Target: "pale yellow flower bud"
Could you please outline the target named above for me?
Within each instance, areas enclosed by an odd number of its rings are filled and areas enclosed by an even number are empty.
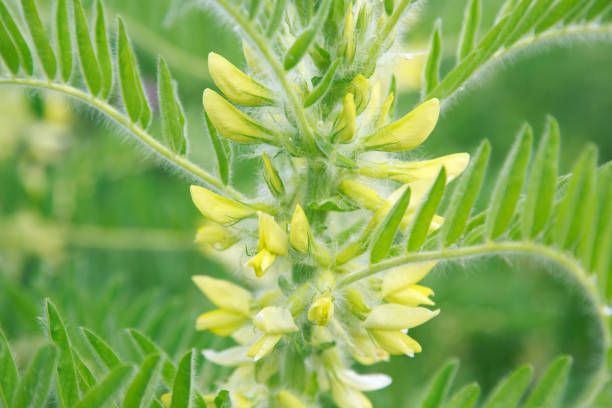
[[[192,276],[192,279],[201,291],[219,308],[241,313],[246,316],[250,316],[250,304],[252,300],[252,296],[250,292],[239,286],[227,281],[202,275]]]
[[[277,223],[271,215],[264,213],[259,213],[259,237],[258,250],[265,249],[274,254],[285,256],[287,255],[289,242],[287,234],[283,228]]]
[[[446,167],[447,183],[451,181],[464,171],[469,163],[470,156],[466,153],[458,153],[440,157],[435,159],[422,161],[387,163],[360,163],[359,173],[363,175],[376,178],[391,179],[403,183],[408,183],[425,180],[434,180],[437,176],[442,166]]]
[[[234,223],[255,213],[255,211],[241,203],[219,195],[209,190],[199,186],[193,185],[190,188],[192,200],[196,206],[205,217],[219,224],[229,224]]]
[[[240,70],[221,55],[211,52],[208,56],[208,66],[210,74],[218,88],[224,93],[227,98],[236,103],[248,106],[253,106],[273,104],[274,100],[274,96],[268,89]]]
[[[269,306],[264,308],[254,317],[253,322],[258,329],[269,334],[279,334],[298,331],[298,329],[289,310],[275,306]]]
[[[405,151],[413,149],[422,143],[430,134],[433,130],[437,122],[440,109],[439,100],[435,98],[424,102],[418,106],[412,111],[399,120],[388,125],[366,138],[363,146],[371,150],[396,151]]]
[[[350,304],[354,312],[359,313],[369,313],[371,309],[367,306],[365,302],[361,293],[357,289],[353,288],[349,288],[345,290],[346,298]]]
[[[203,102],[205,110],[216,129],[223,136],[236,142],[249,143],[263,143],[276,144],[273,132],[258,122],[235,107],[216,92],[210,89],[205,89],[203,96]]]
[[[352,62],[355,55],[354,30],[353,11],[353,7],[352,2],[348,9],[347,16],[346,14],[344,27],[343,38],[345,59],[348,63]]]
[[[207,245],[218,251],[224,250],[234,245],[239,239],[232,231],[218,224],[210,223],[198,229],[195,240],[195,243]]]
[[[306,408],[306,406],[300,401],[298,397],[286,390],[281,390],[278,394],[278,399],[282,407],[283,408]]]
[[[372,408],[372,405],[368,398],[361,392],[351,387],[347,386],[341,382],[333,378],[331,381],[332,397],[333,401],[337,404],[339,408]]]
[[[351,355],[361,364],[366,365],[374,364],[380,361],[387,361],[389,358],[389,353],[375,344],[365,330],[361,330],[352,333],[352,341],[349,343]]]
[[[325,326],[328,322],[333,316],[334,310],[333,298],[329,295],[325,295],[320,297],[315,300],[311,306],[308,312],[308,320],[309,320],[320,326]]]
[[[335,136],[335,140],[344,143],[351,141],[354,137],[356,126],[356,109],[353,93],[348,93],[343,100],[343,109],[338,122],[335,127],[336,131]]]
[[[196,330],[209,330],[219,336],[229,336],[231,335],[249,321],[249,318],[244,315],[244,314],[229,310],[220,309],[201,314],[196,321]]]
[[[292,246],[297,250],[304,253],[308,251],[309,246],[310,228],[306,215],[301,206],[297,203],[290,224],[290,230],[289,239]]]
[[[374,329],[369,331],[375,342],[383,349],[392,355],[398,355],[405,354],[411,357],[413,357],[415,353],[418,353],[422,351],[420,344],[406,334],[399,330],[388,330]]]
[[[385,125],[386,122],[388,118],[390,110],[394,100],[394,94],[390,93],[387,97],[380,110],[379,116],[377,120],[376,127],[379,128]]]
[[[269,159],[265,151],[262,155],[262,159],[264,164],[264,179],[272,192],[277,195],[282,195],[285,191],[283,182],[278,173]]]
[[[356,113],[359,114],[365,109],[368,103],[369,97],[369,88],[368,81],[362,74],[358,74],[351,82],[348,88],[348,92],[352,93],[354,96],[355,105],[356,109]]]
[[[259,77],[265,77],[267,73],[266,70],[265,63],[261,57],[254,51],[247,41],[242,40],[242,44],[243,52],[247,65],[252,72]]]
[[[372,188],[357,182],[350,180],[343,180],[339,187],[341,192],[364,207],[371,210],[376,210],[385,200]]]
[[[435,304],[429,297],[435,293],[430,288],[418,285],[410,285],[405,288],[395,292],[388,294],[385,298],[387,301],[408,306],[415,307],[421,305],[426,305],[431,306]]]
[[[263,276],[272,265],[276,259],[276,255],[270,252],[266,249],[262,249],[252,258],[247,262],[247,266],[252,267],[257,277]]]
[[[424,262],[405,265],[396,268],[390,271],[384,276],[382,284],[381,293],[382,297],[386,297],[394,292],[399,291],[422,280],[432,269],[437,263],[437,261],[428,261]]]
[[[257,361],[264,357],[269,353],[270,353],[275,346],[282,338],[282,334],[264,334],[258,341],[254,343],[252,347],[248,350],[247,355],[248,357],[253,358],[254,361]]]
[[[434,311],[421,307],[411,307],[390,303],[382,304],[373,309],[368,315],[366,319],[362,324],[363,328],[372,329],[397,330],[416,327],[428,321],[439,314],[439,310]]]

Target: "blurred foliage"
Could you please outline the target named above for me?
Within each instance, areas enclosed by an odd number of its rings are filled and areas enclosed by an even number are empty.
[[[139,328],[175,356],[189,347],[222,347],[208,334],[193,331],[195,316],[208,305],[189,280],[190,275],[203,273],[221,276],[228,273],[227,268],[211,261],[191,241],[200,218],[187,193],[188,181],[151,159],[143,159],[137,146],[122,141],[106,120],[53,95],[29,91],[3,89],[0,105],[0,325],[10,340],[23,368],[44,336],[36,317],[42,315],[43,299],[49,296],[63,312],[70,332],[81,326],[90,327],[126,355],[133,353],[122,330],[127,327]],[[487,394],[501,376],[525,362],[536,366],[536,379],[555,356],[565,353],[574,357],[568,399],[575,395],[593,372],[600,345],[588,308],[571,283],[557,278],[544,265],[527,258],[509,261],[498,257],[458,265],[441,265],[425,282],[436,290],[436,302],[443,311],[439,318],[417,331],[428,350],[413,359],[403,356],[367,369],[391,374],[397,380],[390,387],[372,394],[375,406],[412,406],[420,399],[423,386],[442,363],[455,356],[462,362],[453,391],[475,378]],[[612,103],[612,54],[609,43],[578,41],[516,56],[482,75],[482,81],[451,103],[428,142],[415,154],[430,157],[457,151],[472,151],[483,138],[490,139],[494,148],[491,163],[494,175],[522,122],[529,121],[540,135],[546,113],[558,118],[563,132],[562,171],[568,171],[583,145],[591,140],[599,146],[601,163],[612,160],[612,131],[608,118]],[[165,56],[177,75],[190,126],[193,160],[206,166],[214,161],[202,121],[201,90],[210,83],[206,68],[206,55],[211,51],[220,52],[234,62],[242,62],[239,42],[225,24],[188,1],[136,0],[127,1],[107,0],[108,9],[123,16],[137,46],[144,74],[153,75],[156,52]],[[457,40],[464,2],[430,1],[422,8],[423,19],[406,35],[406,49],[411,52],[424,51],[433,21],[440,16],[445,20],[443,39],[450,42]],[[232,174],[244,191],[251,189],[255,163],[244,156]],[[406,87],[398,110],[405,113],[419,97]],[[493,19],[498,0],[484,3],[484,20]],[[444,55],[443,69],[454,59],[454,55]],[[413,75],[418,69],[406,69],[397,75]]]

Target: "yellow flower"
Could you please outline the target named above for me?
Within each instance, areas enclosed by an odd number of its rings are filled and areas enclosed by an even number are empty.
[[[362,74],[358,74],[351,82],[348,87],[348,91],[354,95],[354,100],[356,109],[356,113],[359,114],[365,109],[368,103],[369,97],[369,90],[368,81]]]
[[[394,94],[390,92],[386,99],[381,108],[378,119],[376,125],[377,128],[384,126],[389,115],[390,110],[394,100]]]
[[[283,408],[306,408],[306,406],[300,401],[298,397],[286,390],[281,390],[278,394],[278,399],[280,403]]]
[[[363,328],[370,329],[399,330],[412,328],[420,325],[428,321],[439,314],[439,310],[434,311],[421,307],[410,307],[402,305],[390,303],[386,303],[378,306],[369,313],[366,319],[362,324]]]
[[[413,149],[422,143],[430,134],[433,130],[437,122],[439,114],[440,106],[438,99],[434,98],[424,102],[402,118],[388,125],[366,138],[363,144],[364,147],[370,150],[397,151],[405,151]]]
[[[198,229],[195,240],[196,243],[207,245],[219,251],[227,249],[236,243],[239,238],[230,230],[220,225],[212,223],[210,223]]]
[[[367,331],[360,329],[351,333],[351,341],[349,344],[351,354],[360,364],[367,365],[371,365],[381,361],[387,361],[389,358],[389,353],[373,342]]]
[[[404,354],[413,357],[415,353],[420,353],[422,349],[418,342],[417,342],[409,336],[400,330],[391,330],[374,329],[369,330],[370,334],[375,342],[383,349],[391,355],[399,355]]]
[[[440,157],[432,160],[407,162],[381,163],[360,163],[359,173],[363,175],[376,178],[389,179],[402,183],[409,183],[422,180],[434,180],[438,174],[442,166],[446,169],[447,183],[451,181],[465,170],[469,162],[470,155],[466,153],[458,153]]]
[[[286,232],[276,222],[271,215],[263,213],[259,213],[259,231],[258,254],[249,261],[247,265],[253,267],[257,277],[263,276],[267,270],[271,267],[277,255],[287,256],[289,241]]]
[[[356,109],[353,93],[348,93],[343,100],[343,109],[338,122],[335,127],[336,131],[334,139],[342,143],[348,142],[354,137],[356,126]]]
[[[236,103],[248,106],[253,106],[273,104],[274,100],[274,96],[268,89],[240,70],[221,55],[211,52],[208,56],[208,65],[210,74],[218,88],[224,93],[227,98]]]
[[[234,284],[227,281],[206,276],[199,275],[191,277],[198,287],[219,309],[204,313],[197,318],[196,325],[197,330],[209,330],[218,335],[223,336],[230,336],[250,320],[250,306],[252,299],[250,292]]]
[[[363,393],[356,389],[348,386],[336,379],[332,378],[331,381],[332,398],[339,408],[372,408],[372,404],[369,400]]]
[[[281,178],[269,159],[265,151],[262,155],[265,171],[263,175],[266,182],[272,192],[278,195],[284,194],[285,189]]]
[[[203,96],[203,104],[207,114],[215,127],[221,135],[236,142],[249,143],[263,143],[276,144],[273,132],[258,122],[235,107],[216,92],[210,89],[205,89]]]
[[[298,327],[294,323],[293,318],[289,310],[275,306],[269,306],[262,309],[255,317],[253,321],[256,327],[265,334],[258,339],[248,351],[247,356],[253,358],[256,362],[267,355],[281,339],[285,333],[298,331]]]
[[[192,200],[196,206],[205,217],[219,224],[229,224],[234,223],[255,213],[255,211],[241,203],[219,195],[203,187],[192,185],[190,189]]]
[[[343,180],[339,187],[341,192],[364,207],[371,210],[376,210],[385,200],[372,188],[357,182],[350,180]]]
[[[327,265],[332,261],[327,251],[316,242],[312,235],[306,215],[300,205],[297,203],[290,223],[289,240],[292,246],[299,252],[306,253],[311,250],[317,262],[323,265]]]
[[[437,263],[436,261],[430,261],[424,262],[401,266],[390,271],[385,275],[382,282],[381,295],[384,298],[410,287],[423,279]]]
[[[328,322],[333,316],[334,310],[334,305],[332,297],[329,295],[323,295],[325,296],[318,297],[312,304],[308,312],[308,320],[311,321],[320,326],[325,326]]]

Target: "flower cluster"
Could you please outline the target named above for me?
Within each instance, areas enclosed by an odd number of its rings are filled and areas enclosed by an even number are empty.
[[[234,406],[271,406],[296,407],[317,406],[322,393],[327,393],[340,408],[371,407],[371,403],[363,393],[389,385],[390,379],[385,375],[360,375],[350,369],[350,358],[366,365],[389,359],[389,355],[413,355],[422,351],[421,345],[409,335],[410,330],[435,317],[440,310],[433,310],[432,289],[418,284],[436,264],[429,262],[406,265],[351,284],[342,284],[345,275],[368,267],[373,239],[398,201],[409,188],[410,197],[394,242],[400,242],[407,233],[417,210],[442,170],[448,183],[465,169],[469,160],[468,154],[455,154],[431,160],[407,161],[395,153],[415,149],[431,134],[437,122],[440,108],[436,98],[426,101],[398,120],[393,120],[397,92],[390,77],[375,61],[383,56],[393,56],[393,41],[372,35],[388,20],[381,2],[360,2],[355,6],[334,4],[326,20],[326,30],[338,32],[336,37],[321,37],[326,49],[318,46],[286,73],[292,82],[291,92],[300,103],[299,112],[266,69],[266,60],[245,41],[244,50],[250,73],[243,72],[219,54],[209,54],[209,70],[220,93],[206,88],[203,97],[204,110],[221,137],[250,146],[261,159],[262,178],[270,191],[265,200],[241,201],[199,186],[191,186],[191,199],[206,219],[195,239],[202,245],[240,262],[239,277],[248,282],[249,288],[207,276],[194,276],[194,282],[217,308],[198,317],[197,328],[235,339],[236,346],[223,351],[204,350],[207,359],[221,365],[237,367],[222,388],[228,389]],[[284,43],[293,43],[296,10],[289,6]],[[429,229],[436,230],[443,220],[435,215]],[[277,46],[290,55],[292,50]]]

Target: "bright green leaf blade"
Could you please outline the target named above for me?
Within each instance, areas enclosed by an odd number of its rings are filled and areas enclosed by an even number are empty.
[[[276,0],[274,7],[273,13],[268,26],[266,33],[266,37],[271,37],[275,34],[279,27],[283,17],[285,11],[286,5],[286,0]]]
[[[451,397],[449,401],[443,408],[471,408],[475,407],[477,402],[480,395],[480,386],[476,383],[472,383],[465,386],[458,391]]]
[[[20,61],[17,48],[5,27],[3,22],[0,20],[0,55],[11,72],[14,76],[18,73],[20,65]]]
[[[135,60],[123,21],[118,16],[118,49],[117,54],[118,62],[119,82],[124,105],[131,121],[135,123],[139,120],[145,108],[142,103],[138,90],[136,67],[133,66]]]
[[[0,391],[2,391],[0,396],[6,397],[6,407],[13,398],[13,396],[18,384],[19,378],[15,362],[13,358],[9,344],[2,330],[0,328]]]
[[[607,10],[612,7],[612,3],[608,0],[596,0],[592,5],[590,9],[587,11],[586,20],[590,22],[595,19],[601,15]]]
[[[47,78],[51,80],[55,78],[56,72],[56,59],[50,44],[49,38],[43,26],[34,0],[21,0],[22,10],[34,44],[39,59]]]
[[[429,385],[420,408],[441,408],[447,396],[455,377],[459,364],[457,360],[452,360],[444,365],[435,375]]]
[[[310,94],[309,94],[304,103],[304,107],[308,107],[314,104],[326,94],[332,85],[335,73],[342,59],[337,59],[330,67],[324,76]]]
[[[79,355],[74,349],[73,352],[73,356],[77,374],[79,388],[83,394],[86,392],[97,383],[96,379],[92,372]]]
[[[312,45],[317,34],[320,30],[330,10],[332,2],[331,0],[323,0],[319,7],[318,13],[314,20],[315,24],[301,33],[290,47],[286,53],[283,61],[284,69],[288,71],[297,65],[308,51],[311,45]]]
[[[48,344],[41,347],[36,354],[18,386],[13,401],[12,408],[42,408],[46,402],[49,392],[54,369],[57,359],[57,348],[52,344]]]
[[[56,8],[55,21],[56,36],[57,42],[61,76],[64,82],[68,82],[71,76],[73,66],[72,43],[70,32],[70,25],[68,13],[67,0],[58,0]]]
[[[68,335],[63,322],[55,305],[47,298],[46,304],[46,308],[49,330],[49,336],[51,341],[57,345],[60,353],[57,368],[57,374],[56,378],[58,399],[62,407],[73,407],[80,398],[77,382],[77,378],[72,353],[72,349]]]
[[[232,405],[230,396],[229,391],[225,390],[220,390],[214,400],[214,403],[217,408],[232,408]]]
[[[443,246],[448,246],[457,241],[463,232],[475,201],[479,193],[482,182],[485,174],[487,162],[490,151],[490,143],[486,140],[482,142],[470,164],[461,177],[459,183],[454,191],[449,205],[445,213],[445,219],[442,225],[440,233],[440,241]]]
[[[91,347],[96,357],[101,364],[109,370],[110,370],[121,364],[121,362],[119,358],[116,354],[106,342],[96,334],[90,330],[86,328],[81,328],[80,330]]]
[[[132,366],[122,365],[115,368],[111,371],[95,386],[91,388],[75,406],[75,408],[102,408],[108,406],[115,398],[122,388],[128,381],[132,373]]]
[[[438,85],[440,77],[439,75],[442,50],[442,46],[441,27],[442,23],[440,19],[438,19],[435,24],[430,40],[429,51],[424,70],[424,90],[423,88],[424,95],[429,94]]]
[[[533,391],[524,406],[524,408],[552,408],[559,407],[562,399],[572,363],[572,358],[568,356],[561,356],[550,364],[539,383]]]
[[[204,112],[205,120],[210,138],[216,155],[218,168],[219,176],[223,183],[227,185],[229,181],[229,163],[231,151],[226,139],[219,136],[218,132],[210,120],[206,112]]]
[[[370,263],[378,263],[386,257],[392,244],[402,219],[409,204],[411,193],[410,188],[407,186],[401,196],[393,206],[382,222],[373,240],[373,244],[370,256]]]
[[[570,182],[564,198],[560,205],[556,223],[555,240],[559,246],[565,249],[568,248],[581,237],[583,227],[582,222],[582,217],[588,201],[592,198],[590,194],[594,184],[595,168],[597,157],[597,151],[596,147],[592,145],[588,145],[582,153],[577,162],[574,168]]]
[[[540,22],[555,0],[535,0],[535,2],[521,21],[505,44],[508,47],[512,45],[536,26]]]
[[[170,408],[189,408],[193,393],[193,382],[195,366],[194,360],[195,356],[195,352],[191,350],[180,359],[177,372],[172,389],[172,403]]]
[[[386,14],[390,16],[393,12],[394,8],[394,0],[384,0],[384,7]]]
[[[487,237],[490,239],[495,239],[501,235],[508,227],[521,194],[529,160],[531,153],[531,148],[533,141],[533,133],[531,128],[527,125],[522,129],[505,161],[495,185],[491,200],[488,209],[488,214],[486,222],[487,228]]]
[[[534,238],[543,230],[550,215],[553,207],[556,183],[558,172],[560,133],[557,121],[553,118],[549,116],[546,132],[539,145],[538,151],[536,154],[529,182],[522,220],[523,224],[523,236],[526,238]]]
[[[179,110],[176,102],[177,98],[173,81],[168,67],[164,59],[160,58],[158,62],[158,69],[159,105],[162,122],[162,135],[167,146],[174,152],[178,154],[184,155],[186,150],[186,143],[184,135],[184,128],[181,124]]]
[[[106,26],[106,22],[104,8],[101,0],[97,0],[96,7],[95,36],[96,49],[101,75],[102,85],[101,96],[104,100],[108,98],[112,89],[113,79],[113,74],[108,32]]]
[[[414,222],[409,237],[407,247],[407,251],[410,252],[417,251],[424,243],[430,228],[431,222],[438,208],[445,190],[446,182],[446,169],[442,167],[427,196],[423,202],[415,217]]]
[[[581,2],[574,0],[559,0],[550,10],[538,25],[535,29],[535,32],[538,33],[545,31],[550,28],[554,26],[570,14],[574,9]]]
[[[249,19],[252,20],[256,17],[259,11],[262,4],[261,0],[250,0],[248,12]]]
[[[169,358],[167,357],[166,353],[145,335],[136,329],[129,329],[128,332],[129,336],[141,352],[145,355],[156,353],[164,357],[164,361],[162,364],[162,378],[165,384],[168,388],[172,388],[175,376],[176,376],[176,368]]]
[[[596,273],[598,286],[602,294],[608,298],[609,296],[607,289],[610,279],[612,256],[612,204],[612,170],[612,162],[607,162],[609,163],[601,168],[598,175],[600,202],[594,242],[593,253],[591,260],[591,270]]]
[[[80,61],[81,70],[85,79],[85,81],[92,95],[97,96],[101,89],[101,77],[99,65],[95,54],[85,13],[82,5],[81,0],[73,0],[75,29],[77,42],[77,48]]]
[[[152,394],[156,385],[159,374],[161,357],[157,354],[151,354],[144,360],[138,372],[129,386],[127,390],[123,401],[122,408],[146,408],[150,402],[152,397]]]
[[[457,60],[460,61],[464,59],[473,49],[475,45],[478,31],[479,30],[481,15],[481,0],[470,0],[467,5],[464,14],[463,22],[460,37],[457,55]]]
[[[483,408],[514,408],[517,406],[530,383],[533,373],[533,368],[529,366],[522,366],[516,370],[507,377],[500,381],[500,382],[491,393]]]
[[[13,17],[4,3],[0,0],[0,17],[4,24],[5,28],[8,32],[17,48],[20,56],[20,64],[26,73],[31,76],[33,73],[33,58],[30,49],[21,32],[22,31],[17,25]]]

